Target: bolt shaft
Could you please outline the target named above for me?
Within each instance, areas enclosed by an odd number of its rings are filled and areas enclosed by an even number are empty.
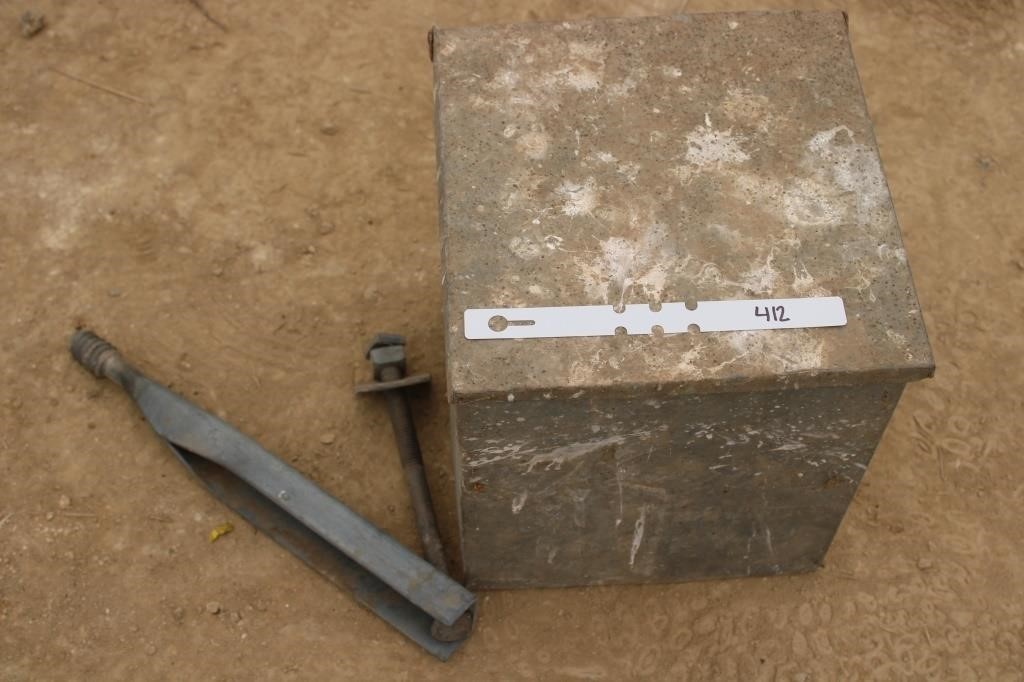
[[[404,391],[398,389],[385,391],[387,405],[416,520],[417,527],[426,558],[430,563],[443,572],[448,573],[447,562],[437,527],[432,502],[410,406]],[[380,381],[394,381],[402,378],[400,370],[395,367],[387,367],[382,370]]]
[[[412,413],[404,390],[399,387],[384,391],[396,441],[414,512],[418,531],[426,559],[437,569],[448,574],[447,561],[436,523],[435,515]],[[440,641],[451,642],[466,639],[473,626],[474,616],[472,610],[466,612],[450,627],[436,620],[431,627],[432,636]],[[376,379],[381,382],[397,381],[403,378],[404,372],[400,366],[382,367]]]

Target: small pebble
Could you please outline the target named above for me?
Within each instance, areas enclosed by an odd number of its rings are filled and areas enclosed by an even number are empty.
[[[922,570],[927,570],[933,567],[933,561],[928,558],[920,558],[917,563],[917,567]]]
[[[206,604],[205,609],[207,612],[213,615],[219,614],[221,610],[221,605],[215,601],[211,601]]]
[[[231,613],[230,617],[233,623],[237,624],[242,621],[242,614],[236,611]]]
[[[185,613],[183,607],[175,607],[172,612],[172,616],[174,620],[178,623],[183,622]]]
[[[320,438],[320,442],[325,445],[329,445],[333,443],[336,437],[334,433],[329,432],[323,434]]]
[[[20,17],[21,33],[25,38],[29,38],[33,37],[42,31],[46,25],[46,20],[44,15],[35,13],[31,11],[27,11]]]
[[[212,272],[214,276],[219,277],[223,275],[224,274],[224,270],[221,266],[217,266],[213,268]]]
[[[61,509],[68,509],[71,505],[71,499],[66,495],[60,495],[58,502],[58,507]]]
[[[147,655],[151,656],[155,654],[157,650],[156,646],[151,643],[145,646],[144,650]]]
[[[121,296],[122,295],[122,291],[121,290],[117,288],[113,288],[108,291],[108,296],[112,297],[113,298],[117,298]]]
[[[53,512],[47,512],[46,516],[45,517],[47,521],[53,520],[55,516]]]
[[[339,132],[339,128],[332,124],[326,124],[320,128],[320,132],[325,135],[330,136],[334,136]]]

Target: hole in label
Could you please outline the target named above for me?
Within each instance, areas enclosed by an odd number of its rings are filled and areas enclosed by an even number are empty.
[[[658,312],[662,310],[662,305],[660,301],[649,302],[649,309],[653,312]]]
[[[627,330],[624,326],[619,326],[615,328],[615,334],[618,336],[623,336],[627,335]]]
[[[535,320],[510,320],[501,315],[494,315],[488,321],[488,326],[492,331],[500,333],[506,330],[510,326],[531,326],[536,324]]]
[[[700,326],[694,323],[692,323],[688,325],[687,331],[690,333],[700,333]]]
[[[691,299],[687,299],[685,302],[686,309],[691,311],[696,310],[698,306],[698,301]]]
[[[664,328],[660,325],[653,325],[651,328],[651,334],[656,337],[662,337],[664,334]]]
[[[613,311],[620,314],[624,312],[625,310],[625,304],[620,302],[620,303],[614,305],[613,307]]]

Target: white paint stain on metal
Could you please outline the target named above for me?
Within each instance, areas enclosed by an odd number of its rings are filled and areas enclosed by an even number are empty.
[[[812,370],[822,367],[824,352],[824,342],[805,330],[794,330],[785,338],[783,343],[774,343],[772,335],[748,331],[731,332],[727,336],[727,342],[736,354],[733,358],[720,366],[748,357],[755,358],[760,363],[780,372]]]
[[[523,260],[531,260],[538,257],[541,253],[541,246],[527,237],[521,236],[516,236],[511,239],[508,244],[509,248],[515,256]]]
[[[550,139],[546,133],[536,131],[526,133],[519,137],[516,142],[517,148],[527,157],[534,160],[543,160],[547,155]]]
[[[563,446],[549,451],[536,454],[527,462],[526,472],[531,473],[536,466],[544,465],[545,470],[560,469],[564,464],[604,449],[625,443],[627,438],[622,435],[614,435],[606,438]]]
[[[797,178],[784,190],[782,202],[785,219],[791,224],[801,227],[836,225],[842,221],[844,213],[841,197],[828,185],[809,178]]]
[[[636,240],[613,236],[599,242],[599,254],[590,260],[577,260],[586,293],[591,302],[612,303],[623,303],[630,289],[641,289],[643,293],[655,300],[659,300],[671,274],[671,268],[666,263],[665,252],[668,229],[666,225],[657,222],[650,216],[635,210],[629,214],[630,233],[642,235]]]
[[[564,180],[556,190],[557,194],[562,197],[563,203],[560,211],[566,215],[572,217],[591,215],[598,204],[598,189],[592,176],[581,182]]]
[[[686,135],[687,148],[684,156],[687,162],[700,168],[736,165],[746,162],[750,159],[749,154],[741,148],[740,144],[743,140],[742,136],[734,135],[731,130],[714,130],[709,114],[705,114],[705,125],[699,125]]]
[[[563,238],[559,236],[555,235],[549,235],[544,238],[544,246],[550,250],[561,250],[562,248]]]
[[[774,292],[779,273],[773,265],[776,252],[773,247],[763,263],[753,265],[742,276],[741,283],[745,289],[764,295],[770,295]]]
[[[616,462],[615,474],[618,491],[618,500],[619,504],[618,513],[614,526],[618,527],[622,524],[624,507],[623,492],[622,470],[617,461]]]
[[[645,529],[645,521],[647,509],[647,505],[641,506],[640,514],[634,525],[634,531],[630,551],[630,556],[629,563],[631,567],[635,565],[636,557],[643,540]]]

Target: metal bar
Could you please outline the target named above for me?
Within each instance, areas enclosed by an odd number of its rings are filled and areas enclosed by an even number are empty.
[[[168,441],[164,441],[187,469],[221,502],[337,587],[349,590],[357,602],[375,613],[404,635],[441,660],[447,660],[461,645],[462,641],[448,642],[438,640],[430,633],[434,619],[375,576],[226,469],[212,462],[178,447]]]
[[[118,383],[133,397],[157,434],[164,439],[178,457],[215,495],[300,558],[333,581],[353,588],[358,600],[437,657],[445,659],[459,643],[440,643],[429,632],[433,620],[450,626],[471,608],[476,598],[469,591],[394,540],[243,434],[163,387],[131,367],[110,344],[89,332],[79,331],[72,338],[71,351],[76,360],[98,376],[104,376]],[[409,610],[420,611],[422,618]],[[407,602],[399,607],[396,600]]]

